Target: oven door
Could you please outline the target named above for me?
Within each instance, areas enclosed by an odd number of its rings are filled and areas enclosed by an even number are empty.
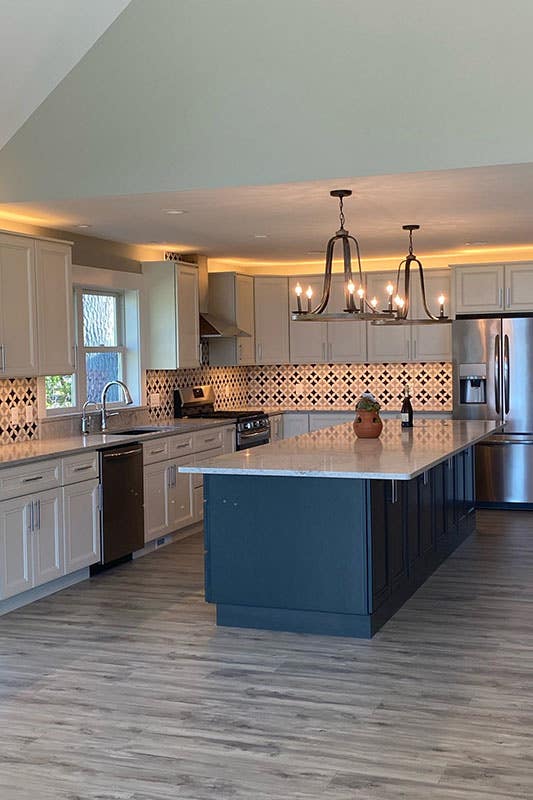
[[[263,430],[251,431],[243,431],[237,433],[236,450],[239,451],[266,444],[270,441],[270,429],[261,429]]]

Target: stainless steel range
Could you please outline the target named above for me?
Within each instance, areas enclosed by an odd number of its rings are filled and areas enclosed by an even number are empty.
[[[265,444],[270,441],[270,422],[267,414],[260,410],[214,410],[215,394],[212,386],[207,385],[179,389],[174,392],[174,417],[179,418],[210,418],[236,420],[236,447],[238,451]]]

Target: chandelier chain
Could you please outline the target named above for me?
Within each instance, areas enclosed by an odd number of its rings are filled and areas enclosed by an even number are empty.
[[[339,197],[339,214],[340,226],[340,230],[344,230],[345,217],[343,209],[343,196]]]

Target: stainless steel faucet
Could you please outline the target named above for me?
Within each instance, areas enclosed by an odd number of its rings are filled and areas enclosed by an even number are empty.
[[[90,432],[90,418],[87,414],[87,410],[88,406],[93,405],[98,409],[98,403],[88,400],[84,402],[82,407],[81,430],[82,435],[88,435]]]
[[[105,432],[107,428],[107,418],[118,414],[118,411],[111,412],[107,411],[106,405],[107,399],[107,394],[109,390],[113,385],[117,385],[122,389],[124,400],[127,405],[134,403],[130,393],[130,392],[126,384],[119,380],[112,380],[105,384],[102,391],[101,398],[101,431]]]

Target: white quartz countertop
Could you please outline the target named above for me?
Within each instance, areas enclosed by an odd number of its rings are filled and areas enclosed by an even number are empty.
[[[37,460],[72,455],[83,452],[98,450],[135,442],[141,442],[182,433],[188,433],[200,430],[231,425],[236,420],[226,419],[188,419],[181,421],[162,421],[156,424],[161,425],[160,430],[135,435],[116,433],[110,431],[105,434],[71,436],[60,438],[40,439],[4,445],[0,445],[0,468],[11,466]],[[135,427],[151,427],[147,424]]]
[[[178,471],[209,474],[256,475],[372,479],[410,480],[439,463],[490,435],[502,427],[495,421],[465,421],[434,419],[418,420],[412,429],[402,429],[399,420],[385,419],[382,435],[377,439],[356,439],[351,422],[309,433],[259,447],[222,456],[204,462],[198,466],[181,466]]]

